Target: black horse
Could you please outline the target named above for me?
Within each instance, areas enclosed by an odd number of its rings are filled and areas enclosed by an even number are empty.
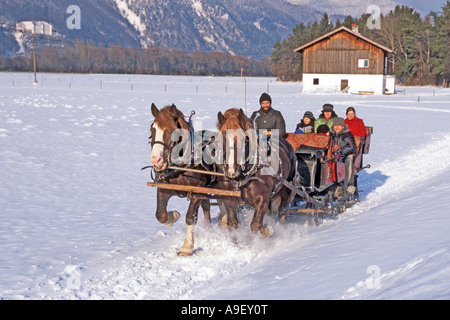
[[[195,172],[190,172],[175,170],[169,168],[175,161],[178,166],[188,165],[192,160],[190,156],[191,151],[189,147],[191,129],[189,125],[186,121],[182,112],[177,109],[175,105],[167,106],[160,110],[152,103],[151,110],[155,119],[151,126],[151,142],[152,150],[150,160],[156,173],[156,179],[158,182],[181,185],[205,187],[210,183],[210,176],[206,174]],[[204,218],[207,223],[211,223],[210,212],[210,201],[201,196],[194,194],[190,196],[189,208],[186,214],[187,234],[179,255],[186,256],[192,255],[194,244],[194,227],[197,221],[199,207],[201,204],[204,214]],[[167,205],[170,198],[175,195],[182,197],[188,197],[187,192],[157,188],[157,202],[156,217],[158,221],[170,227],[179,219],[180,215],[177,211],[167,211]],[[190,166],[194,169],[200,166]]]
[[[254,208],[254,213],[250,227],[252,232],[263,237],[271,236],[273,228],[263,224],[265,214],[271,211],[284,217],[290,204],[296,194],[284,186],[276,177],[278,175],[290,182],[296,179],[296,157],[292,147],[284,138],[279,138],[278,146],[274,136],[269,139],[268,150],[259,142],[268,140],[257,139],[251,122],[245,115],[242,109],[229,109],[223,114],[219,111],[217,128],[222,134],[224,141],[223,145],[225,152],[223,170],[229,178],[223,181],[224,187],[230,187],[230,179],[240,184],[242,201]],[[229,225],[237,225],[237,217],[236,200],[230,199],[228,203],[225,199],[226,206],[232,207],[228,211]],[[240,144],[237,140],[242,133],[246,134]],[[260,161],[269,154],[270,162]],[[241,134],[237,134],[238,130]]]

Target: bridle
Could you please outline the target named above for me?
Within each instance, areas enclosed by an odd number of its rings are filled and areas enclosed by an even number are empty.
[[[244,162],[243,164],[234,163],[236,169],[234,176],[230,176],[226,167],[226,161],[218,165],[224,173],[227,178],[235,181],[239,181],[243,178],[245,179],[253,175],[258,170],[260,166],[256,163],[250,164],[249,162],[250,154],[246,154]],[[225,150],[237,150],[237,145],[229,146],[224,142]],[[239,121],[239,129],[244,130],[245,128],[245,121]],[[246,149],[249,142],[246,136],[244,148]],[[232,115],[226,120],[236,117],[237,119],[237,116]],[[223,133],[227,131],[225,129]],[[236,151],[235,155],[238,153]],[[223,135],[226,137],[226,134]]]
[[[167,162],[168,164],[170,161],[170,155],[174,145],[174,142],[172,142],[170,146],[168,145],[163,141],[157,141],[159,140],[154,141],[153,138],[152,133],[149,137],[149,143],[153,149],[153,147],[155,144],[159,144],[163,146],[164,149],[167,149],[168,153],[167,154]],[[153,124],[152,122],[151,128],[153,129],[154,122]],[[163,154],[164,156],[164,153]]]
[[[151,125],[151,134],[149,137],[149,143],[150,143],[152,147],[152,149],[155,144],[159,144],[163,146],[164,151],[163,151],[163,158],[167,163],[166,169],[162,170],[153,170],[155,171],[157,175],[161,173],[170,171],[172,171],[168,168],[174,164],[174,163],[171,158],[172,151],[175,146],[176,146],[178,142],[176,141],[171,141],[170,145],[169,145],[163,141],[156,140],[153,140],[152,133],[153,127],[155,123],[154,121]],[[193,139],[193,130],[191,118],[195,113],[193,110],[189,118],[189,127],[190,131],[189,138]],[[179,118],[176,114],[170,113],[174,122],[176,125],[177,129],[181,129],[181,125],[179,123]],[[167,150],[167,156],[164,157],[164,152],[166,150]],[[192,153],[192,150],[188,151]]]

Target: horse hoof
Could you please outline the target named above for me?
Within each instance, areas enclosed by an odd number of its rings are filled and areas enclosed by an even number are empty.
[[[264,226],[260,229],[260,234],[261,238],[266,238],[271,237],[274,233],[274,228],[272,226],[268,225]]]
[[[192,256],[192,251],[188,251],[182,250],[178,252],[178,256],[189,257],[187,256]]]
[[[218,222],[219,226],[223,229],[227,229],[228,225],[228,221],[227,216],[226,214],[220,214],[218,218]]]
[[[168,212],[168,219],[166,223],[164,224],[170,227],[180,218],[180,213],[176,211],[172,211]]]

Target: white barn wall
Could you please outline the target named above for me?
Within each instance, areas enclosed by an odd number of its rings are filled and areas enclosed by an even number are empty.
[[[385,78],[385,83],[386,93],[389,94],[394,94],[395,92],[395,85],[396,79],[395,75],[386,75]]]
[[[346,74],[309,74],[305,73],[303,76],[303,92],[314,91],[320,90],[337,92],[341,90],[341,80],[343,79],[348,80],[348,93],[357,93],[360,91],[372,91],[376,94],[383,94],[385,91],[385,82],[384,75],[368,75]],[[312,81],[316,78],[320,80],[318,85],[314,85]]]

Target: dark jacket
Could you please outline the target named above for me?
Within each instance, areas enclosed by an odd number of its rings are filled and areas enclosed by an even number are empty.
[[[354,136],[352,135],[347,126],[345,126],[343,130],[338,134],[334,131],[333,127],[330,132],[330,136],[335,139],[336,142],[339,146],[338,153],[343,157],[345,157],[356,152],[357,148]]]
[[[296,131],[299,130],[300,130],[304,133],[314,133],[315,131],[315,125],[314,125],[316,120],[312,112],[310,111],[306,111],[303,116],[300,123],[298,123],[296,127]],[[305,118],[309,118],[311,120],[309,124],[307,126],[304,121]]]
[[[314,124],[315,120],[313,120],[307,125],[305,124],[303,118],[300,123],[297,124],[296,129],[297,130],[302,130],[304,134],[305,133],[313,133],[315,132],[314,128]]]
[[[279,136],[282,138],[286,138],[287,134],[286,133],[286,128],[285,121],[280,111],[274,110],[272,107],[266,115],[261,109],[252,113],[251,119],[255,124],[256,129],[259,131],[261,129],[266,130],[279,129]]]

